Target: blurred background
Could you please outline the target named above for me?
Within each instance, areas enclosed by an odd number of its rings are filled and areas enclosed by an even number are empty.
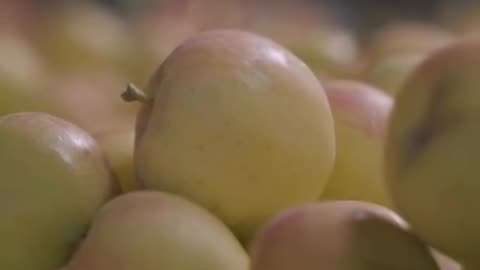
[[[269,37],[288,48],[307,63],[319,79],[344,78],[365,81],[393,95],[411,70],[431,51],[464,36],[475,35],[480,32],[480,1],[426,0],[422,1],[326,0],[321,1],[305,0],[290,1],[286,0],[106,0],[90,1],[0,0],[0,114],[25,110],[45,111],[67,119],[94,133],[106,130],[131,128],[137,108],[135,104],[124,104],[118,97],[128,81],[143,87],[150,75],[181,41],[201,31],[217,28],[233,28],[249,30]]]

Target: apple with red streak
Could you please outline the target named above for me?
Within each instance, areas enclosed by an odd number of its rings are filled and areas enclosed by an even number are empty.
[[[339,270],[405,269],[414,270],[439,270],[428,247],[409,231],[408,226],[397,214],[386,208],[374,204],[355,201],[331,201],[333,202],[314,203],[299,205],[283,211],[260,229],[255,238],[250,250],[252,262],[251,270],[316,270],[320,269]]]

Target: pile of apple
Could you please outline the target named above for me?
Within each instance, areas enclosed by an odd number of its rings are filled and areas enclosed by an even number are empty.
[[[90,4],[70,6],[38,15],[26,28],[0,27],[0,269],[17,270],[250,270],[469,270],[480,269],[480,160],[480,38],[475,38],[475,24],[480,30],[480,21],[460,16],[450,28],[410,23],[391,23],[374,34],[362,48],[350,32],[320,16],[305,4],[210,0],[202,1],[168,1],[128,22],[108,10]],[[293,13],[300,17],[293,22],[287,18]]]

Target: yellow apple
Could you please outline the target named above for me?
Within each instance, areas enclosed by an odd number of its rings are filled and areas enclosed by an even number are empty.
[[[393,102],[392,98],[381,91],[363,82],[344,80],[334,80],[324,84],[325,91],[334,117],[336,138],[336,158],[334,168],[326,188],[321,197],[322,200],[359,200],[372,202],[390,207],[391,203],[385,185],[382,171],[383,161],[383,151],[385,132]]]
[[[435,270],[439,269],[426,244],[422,242],[408,229],[406,224],[397,214],[390,210],[374,204],[355,201],[330,201],[332,202],[313,203],[296,206],[283,211],[261,228],[257,234],[250,249],[252,270],[317,270],[321,269],[338,270],[375,270],[386,269]]]
[[[0,223],[0,269],[19,270],[48,270],[57,269],[65,264],[86,232],[96,212],[103,204],[117,193],[117,188],[103,154],[96,141],[85,131],[70,123],[58,118],[44,113],[23,112],[10,114],[0,117],[0,196],[1,200]]]
[[[134,136],[135,137],[133,126],[132,128],[119,130],[115,129],[100,132],[93,134],[93,136],[103,148],[112,168],[116,178],[123,192],[129,192],[137,189],[137,184],[135,178],[133,164]]]
[[[462,266],[457,262],[456,261],[435,249],[431,248],[431,251],[433,256],[438,264],[440,268],[440,270],[462,270]]]
[[[433,247],[441,251],[469,267],[480,267],[480,258],[478,254],[480,247],[480,219],[477,215],[480,185],[478,180],[480,173],[477,162],[480,157],[480,144],[477,139],[480,134],[480,125],[478,121],[480,114],[480,77],[478,73],[480,66],[480,39],[467,39],[452,44],[433,53],[418,67],[399,93],[392,114],[386,141],[385,171],[387,184],[394,205],[412,226],[413,230]]]
[[[122,195],[105,204],[99,211],[86,237],[72,259],[64,269],[69,270],[105,270],[109,269],[122,270],[158,270],[162,269],[181,270],[248,270],[249,257],[238,241],[223,223],[205,209],[179,196],[162,192],[150,191],[137,191]]]
[[[205,207],[220,217],[243,240],[247,240],[260,224],[280,210],[294,204],[318,199],[332,170],[335,152],[335,142],[332,116],[324,90],[312,71],[301,61],[290,52],[268,39],[252,33],[235,30],[214,30],[201,33],[183,42],[163,63],[151,79],[145,91],[130,86],[123,95],[126,100],[139,100],[144,104],[137,123],[134,163],[136,174],[143,187],[180,194]]]

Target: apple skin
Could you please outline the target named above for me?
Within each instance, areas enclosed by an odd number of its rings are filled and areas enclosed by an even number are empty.
[[[440,270],[464,270],[460,264],[456,261],[435,249],[431,248],[431,251],[433,256],[438,264],[440,268]]]
[[[358,200],[367,201],[391,207],[391,202],[384,181],[383,172],[383,149],[386,129],[393,104],[393,99],[382,91],[363,82],[350,80],[332,80],[323,84],[333,113],[336,137],[336,158],[334,168],[327,185],[321,197],[322,200]]]
[[[23,112],[10,114],[0,117],[0,168],[0,197],[2,201],[0,215],[0,234],[2,238],[0,245],[1,251],[0,268],[14,270],[47,270],[56,269],[66,263],[86,232],[97,210],[106,202],[118,194],[118,187],[113,179],[110,169],[98,144],[87,132],[68,122],[44,113]]]
[[[233,234],[220,220],[203,208],[182,197],[172,194],[155,191],[134,191],[117,197],[105,204],[98,212],[85,239],[64,269],[69,270],[105,270],[109,269],[122,270],[156,270],[160,269],[191,270],[203,269],[214,270],[248,270],[249,259],[247,254]]]
[[[115,176],[121,188],[122,192],[130,192],[138,189],[134,173],[133,162],[134,141],[135,133],[133,128],[129,129],[103,131],[92,135],[102,147],[110,163]]]
[[[335,147],[332,116],[323,88],[311,70],[301,61],[287,50],[268,39],[247,32],[235,30],[212,30],[197,35],[182,43],[163,63],[151,79],[145,91],[150,100],[146,100],[138,118],[134,157],[136,176],[142,187],[163,190],[183,195],[216,213],[243,241],[249,239],[258,226],[281,209],[296,203],[315,200],[320,196],[333,166]],[[272,194],[271,186],[278,186]]]
[[[263,226],[258,232],[250,248],[250,254],[252,262],[251,270],[316,270],[321,269],[344,270],[400,269],[439,270],[427,246],[409,231],[405,222],[394,212],[386,208],[370,203],[354,201],[332,201],[327,202],[304,204],[292,207],[283,211]]]
[[[479,100],[480,78],[477,73],[480,68],[480,40],[471,38],[459,41],[441,49],[432,54],[418,67],[397,96],[387,134],[385,154],[385,172],[387,184],[394,206],[411,225],[416,233],[433,247],[441,251],[467,266],[480,267],[478,252],[480,248],[480,219],[476,215],[479,196],[480,182],[476,181],[480,176],[477,160],[480,154],[478,117],[480,116],[480,105]]]

